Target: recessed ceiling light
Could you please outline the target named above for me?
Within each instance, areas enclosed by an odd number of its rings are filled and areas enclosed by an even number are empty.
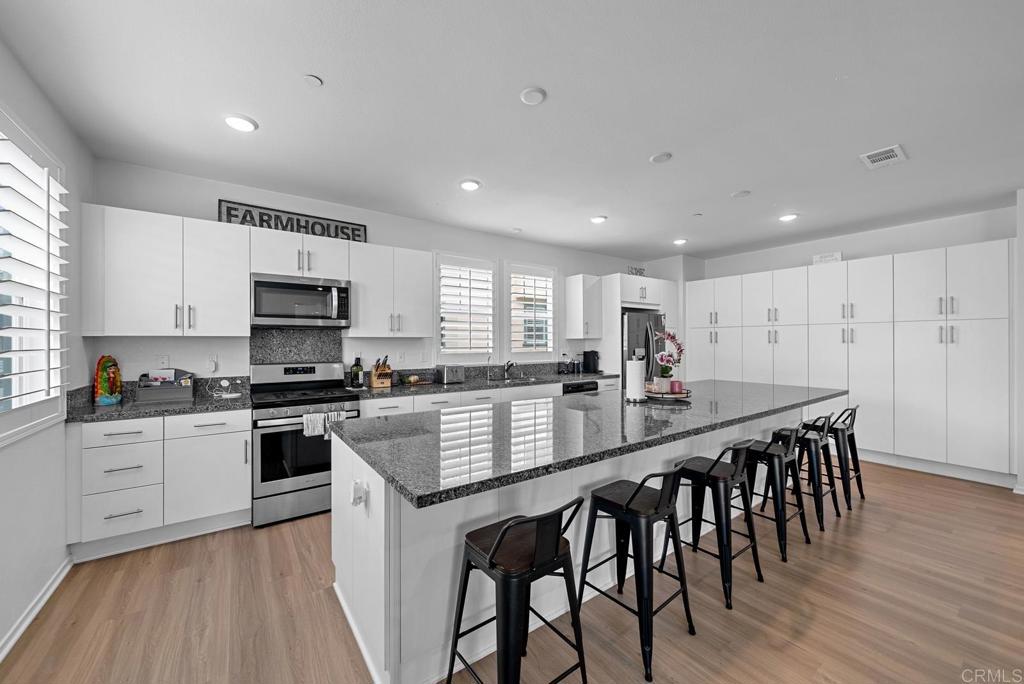
[[[673,244],[679,246],[686,244],[687,240],[685,239],[677,239],[673,241]]]
[[[225,123],[234,130],[247,133],[255,131],[259,126],[255,120],[247,116],[239,114],[235,114],[225,117]]]
[[[731,198],[743,198],[747,197],[751,194],[751,190],[739,190],[731,193]]]
[[[305,83],[311,87],[316,88],[322,87],[324,84],[324,80],[320,77],[314,74],[307,74],[302,77]]]
[[[660,164],[665,163],[669,161],[673,158],[673,153],[666,151],[652,156],[648,159],[651,163]]]
[[[546,92],[543,88],[537,87],[531,87],[523,90],[520,94],[520,100],[525,104],[529,106],[535,106],[544,102],[547,96]]]
[[[603,223],[607,220],[607,216],[600,215],[596,216],[590,218],[590,221],[594,224],[599,224]]]
[[[793,213],[787,214],[780,216],[778,220],[782,222],[790,222],[798,218],[798,214]]]
[[[479,189],[482,185],[480,181],[473,179],[466,179],[460,182],[460,188],[467,192],[471,192]]]

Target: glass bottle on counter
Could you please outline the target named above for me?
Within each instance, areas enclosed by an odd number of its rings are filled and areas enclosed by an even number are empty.
[[[356,357],[354,362],[350,369],[350,380],[349,385],[353,388],[361,388],[363,385],[362,378],[363,372],[363,368],[360,357]]]

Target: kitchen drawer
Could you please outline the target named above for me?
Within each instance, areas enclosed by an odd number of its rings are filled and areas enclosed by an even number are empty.
[[[372,417],[393,415],[405,413],[410,413],[414,411],[414,398],[410,396],[405,397],[387,398],[360,401],[360,411],[361,417]]]
[[[462,406],[468,406],[501,402],[501,389],[497,387],[478,390],[462,392],[461,397]]]
[[[170,416],[165,418],[165,439],[172,439],[251,430],[252,424],[252,412],[248,410],[227,411]]]
[[[598,391],[615,390],[620,390],[620,383],[619,378],[610,378],[608,379],[602,379],[598,380]]]
[[[137,443],[162,440],[164,436],[164,419],[161,417],[145,418],[82,424],[82,444],[84,448],[88,448],[122,444]]]
[[[418,396],[414,397],[414,412],[438,410],[446,408],[452,408],[462,406],[461,393],[455,392],[448,393]]]
[[[163,482],[163,441],[151,442],[84,449],[82,453],[82,493],[86,495],[157,484]]]
[[[163,484],[156,484],[148,486],[90,495],[82,497],[82,541],[85,542],[163,526]]]

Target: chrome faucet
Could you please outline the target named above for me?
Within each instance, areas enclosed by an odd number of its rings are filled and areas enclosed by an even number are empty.
[[[504,368],[504,379],[506,380],[510,379],[509,372],[510,374],[511,369],[517,366],[517,362],[510,360],[505,363]]]

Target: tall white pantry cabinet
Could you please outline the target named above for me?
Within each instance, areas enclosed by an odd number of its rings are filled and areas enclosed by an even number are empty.
[[[849,397],[828,402],[826,411],[837,412],[848,406],[859,406],[857,429],[859,446],[863,449],[999,473],[1010,473],[1010,251],[1007,239],[971,244],[687,283],[687,380],[713,378],[848,389]],[[716,296],[721,282],[724,293],[732,290],[740,282],[740,372],[718,367],[714,341]]]

